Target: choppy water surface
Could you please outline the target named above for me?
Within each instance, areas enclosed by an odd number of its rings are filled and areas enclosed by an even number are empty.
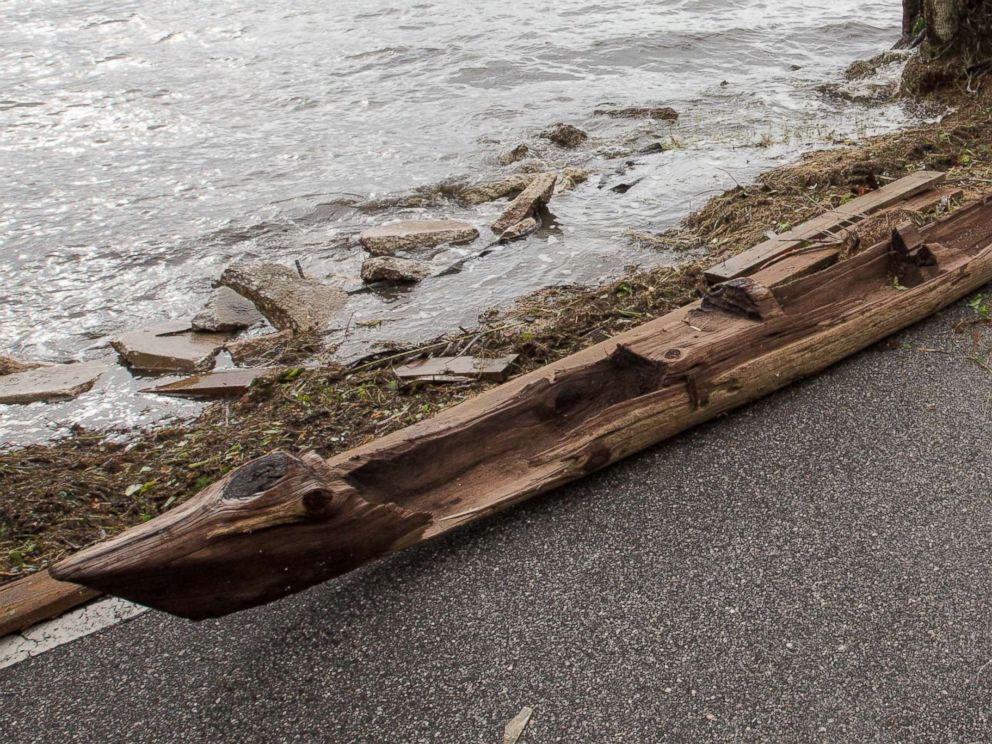
[[[544,285],[601,280],[631,264],[672,260],[624,240],[626,229],[663,230],[712,194],[820,143],[898,126],[906,116],[894,107],[868,109],[824,99],[813,90],[852,61],[885,49],[898,34],[900,6],[891,0],[800,1],[709,0],[498,2],[347,0],[284,3],[6,0],[0,39],[0,353],[51,360],[105,358],[108,337],[125,329],[194,313],[225,265],[247,256],[301,264],[313,275],[357,276],[362,252],[340,242],[365,226],[402,217],[452,216],[487,225],[501,205],[364,211],[354,205],[451,179],[497,175],[494,155],[522,141],[601,174],[552,203],[556,223],[539,235],[467,264],[463,272],[426,281],[409,292],[355,295],[350,302],[351,332],[342,353],[357,354],[378,340],[416,340],[474,322],[480,312]],[[0,440],[12,443],[51,436],[73,422],[103,428],[124,427],[195,411],[196,406],[137,394],[130,374],[119,369],[75,403],[0,407]],[[679,124],[611,119],[592,114],[607,105],[670,105],[682,114]],[[573,123],[591,134],[587,146],[564,157],[535,136],[557,120]],[[653,140],[671,149],[654,155],[629,155]],[[608,187],[642,178],[623,195]]]

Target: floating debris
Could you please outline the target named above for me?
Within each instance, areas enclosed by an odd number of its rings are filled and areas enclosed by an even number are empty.
[[[236,340],[228,342],[224,348],[231,356],[235,364],[241,365],[257,363],[264,359],[274,357],[293,340],[294,336],[290,330]]]
[[[537,230],[539,226],[538,221],[533,217],[525,217],[524,219],[511,226],[501,233],[499,239],[500,244],[523,238]]]
[[[628,107],[616,109],[598,109],[594,111],[594,115],[605,116],[612,118],[644,118],[675,122],[679,117],[679,113],[674,109],[670,107]]]

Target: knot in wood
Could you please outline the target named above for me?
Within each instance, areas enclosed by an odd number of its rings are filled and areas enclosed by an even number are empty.
[[[266,455],[251,462],[233,472],[223,489],[222,498],[226,500],[248,500],[254,498],[271,489],[286,476],[290,466],[296,459],[287,453],[278,451]]]
[[[305,511],[307,517],[316,521],[325,520],[329,518],[334,512],[334,495],[329,491],[322,489],[315,489],[303,494],[302,501]]]

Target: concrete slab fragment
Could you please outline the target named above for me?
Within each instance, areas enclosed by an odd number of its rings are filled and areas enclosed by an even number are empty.
[[[347,294],[339,288],[327,285],[313,279],[301,277],[298,271],[280,264],[246,262],[233,265],[223,272],[220,282],[251,301],[275,328],[300,333],[322,330],[343,307],[347,299]]]
[[[271,371],[273,368],[253,368],[218,371],[191,377],[164,385],[142,388],[143,392],[182,397],[211,398],[240,396],[247,391],[253,381]]]
[[[500,234],[535,213],[535,211],[549,202],[553,195],[557,177],[556,173],[544,173],[536,176],[529,186],[517,196],[497,221],[491,225],[493,232]]]
[[[25,404],[42,401],[69,400],[89,390],[107,367],[101,363],[76,363],[51,365],[34,368],[0,377],[0,404]]]
[[[511,226],[502,232],[499,238],[499,242],[503,243],[513,241],[525,237],[538,229],[539,224],[535,218],[531,217],[526,217],[519,222]]]
[[[438,357],[420,360],[398,367],[394,371],[401,380],[416,380],[441,382],[462,381],[468,379],[479,379],[500,382],[506,379],[506,371],[519,355],[512,354],[498,357],[488,358],[467,356],[449,357]]]
[[[443,220],[406,220],[369,229],[360,234],[359,240],[363,247],[375,256],[388,255],[400,250],[410,250],[431,248],[443,244],[457,244],[471,242],[479,237],[479,232],[472,224],[463,221],[442,219]]]
[[[518,173],[505,178],[475,184],[467,187],[458,194],[459,199],[468,205],[477,205],[509,196],[515,196],[525,189],[533,180],[536,174],[532,172]]]
[[[193,319],[191,323],[193,330],[203,332],[230,332],[248,328],[265,320],[250,300],[240,295],[229,287],[222,286],[216,288],[201,311]]]
[[[408,283],[417,282],[431,274],[432,270],[429,264],[413,259],[389,256],[375,256],[365,260],[361,268],[361,275],[364,282],[371,283],[377,282]]]
[[[110,342],[126,365],[137,370],[151,372],[183,372],[208,370],[213,366],[216,355],[230,335],[225,333],[199,333],[191,331],[189,323],[184,321],[172,321],[152,327],[124,334]]]

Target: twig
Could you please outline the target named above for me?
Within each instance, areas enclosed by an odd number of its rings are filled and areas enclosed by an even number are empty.
[[[386,364],[386,363],[434,349],[441,348],[446,346],[459,337],[453,339],[448,339],[408,349],[383,357],[368,362],[349,369],[348,373],[355,373]],[[480,335],[487,335],[494,332],[524,325],[524,320],[514,322],[486,329],[480,332]],[[463,337],[469,335],[467,332]]]
[[[381,421],[376,424],[376,433],[378,434],[387,424],[408,412],[413,404],[407,404],[402,410],[391,416]]]
[[[721,167],[717,167],[716,169],[721,171],[727,174],[733,180],[737,187],[741,188],[741,185],[730,171],[726,169]]]

